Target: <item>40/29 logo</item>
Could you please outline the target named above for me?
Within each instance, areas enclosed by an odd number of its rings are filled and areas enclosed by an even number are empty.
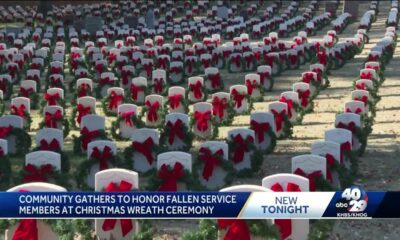
[[[336,203],[336,208],[339,209],[344,210],[350,213],[359,213],[364,212],[367,207],[368,203],[368,197],[366,193],[363,189],[358,186],[353,186],[349,188],[347,188],[342,192],[341,199],[340,201]]]

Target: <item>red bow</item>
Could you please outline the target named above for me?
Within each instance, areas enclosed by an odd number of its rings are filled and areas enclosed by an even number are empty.
[[[107,160],[111,159],[113,157],[112,150],[109,146],[105,146],[102,153],[98,147],[94,147],[92,152],[91,157],[97,160],[98,160],[99,164],[100,171],[103,170],[108,169],[108,167]]]
[[[303,74],[303,82],[308,83],[312,82],[313,80],[314,82],[314,74],[310,72],[306,72],[308,73]]]
[[[163,80],[162,78],[158,79],[160,78],[154,78],[154,92],[160,94],[158,93],[162,93],[163,89]]]
[[[131,94],[132,101],[133,100],[137,100],[138,96],[138,93],[142,91],[143,91],[143,86],[136,86],[135,84],[131,84],[130,88]]]
[[[184,169],[182,164],[178,162],[176,162],[172,170],[169,170],[169,169],[168,165],[164,164],[161,167],[158,172],[158,177],[163,180],[163,184],[158,188],[158,191],[169,191],[176,192],[177,190],[177,181],[184,176]]]
[[[24,167],[26,173],[27,173],[24,177],[24,181],[25,183],[32,182],[46,182],[49,180],[48,179],[47,175],[51,174],[53,169],[52,165],[50,164],[41,165],[40,168],[35,166],[36,165],[28,164]]]
[[[102,85],[112,85],[116,82],[112,79],[109,78],[111,77],[106,77],[101,79],[100,78],[99,84]]]
[[[51,73],[54,74],[61,74],[62,69],[59,67],[51,67]]]
[[[219,99],[218,97],[214,97],[212,101],[213,109],[213,115],[215,116],[217,115],[222,119],[224,115],[224,112],[227,106],[227,99],[225,98]]]
[[[224,237],[224,240],[249,240],[251,239],[251,235],[247,224],[245,220],[237,219],[217,219],[217,224],[220,229],[224,229],[229,228],[227,232]]]
[[[144,64],[143,66],[146,72],[146,76],[150,76],[151,75],[151,71],[153,67],[152,63],[147,63],[149,64]]]
[[[240,68],[241,64],[241,57],[242,56],[238,55],[234,57],[231,57],[231,61],[234,62],[237,68]]]
[[[270,126],[268,122],[261,123],[254,121],[256,120],[251,120],[250,125],[251,129],[253,129],[257,138],[259,143],[261,143],[263,142],[265,137],[265,133],[267,133],[270,127]]]
[[[7,127],[0,127],[0,138],[3,139],[7,137],[11,132],[13,129],[13,127],[11,126]]]
[[[269,78],[269,72],[261,72],[257,74],[260,76],[260,81],[261,85],[264,85],[266,79]]]
[[[87,91],[90,91],[91,90],[90,85],[89,85],[85,83],[84,83],[80,85],[79,88],[78,97],[82,97],[87,96]]]
[[[20,93],[22,97],[30,98],[29,97],[29,95],[33,92],[33,88],[30,88],[26,89],[21,87],[20,89]]]
[[[290,64],[293,65],[295,65],[297,62],[297,57],[298,59],[297,55],[289,55]]]
[[[168,122],[166,125],[166,126],[169,130],[169,134],[168,139],[169,144],[172,145],[174,141],[176,135],[179,139],[183,140],[184,138],[183,125],[183,121],[182,123],[181,118],[174,122],[176,123],[171,123],[169,120]]]
[[[346,108],[346,112],[358,114],[362,113],[362,109],[360,108],[356,108],[354,112],[353,111],[352,112],[350,108]]]
[[[284,115],[286,115],[286,110],[282,110],[281,112],[278,112],[274,109],[271,110],[271,111],[274,115],[275,122],[277,131],[280,131],[281,130],[283,126],[282,127],[284,120]]]
[[[304,108],[307,107],[307,106],[309,102],[308,102],[310,95],[310,91],[309,89],[302,91],[304,90],[299,89],[297,90],[299,98],[301,102],[301,106]]]
[[[45,139],[42,139],[40,142],[40,144],[39,149],[41,150],[50,151],[54,151],[58,152],[60,150],[60,146],[58,141],[56,140],[58,139],[52,139],[49,144]]]
[[[356,133],[356,126],[354,122],[349,122],[348,124],[342,123],[344,122],[339,122],[336,127],[336,128],[340,128],[349,130],[350,131],[354,134]]]
[[[89,131],[90,130],[86,127],[84,127],[80,132],[82,136],[82,141],[81,145],[84,150],[87,150],[87,147],[90,142],[95,138],[99,136],[99,130]]]
[[[157,112],[160,107],[160,103],[157,101],[156,100],[153,104],[149,101],[146,101],[145,105],[150,108],[149,109],[147,116],[147,119],[152,122],[156,122],[158,120],[158,116]]]
[[[327,55],[325,51],[319,51],[317,55],[318,58],[318,62],[321,64],[326,65],[327,63]]]
[[[368,89],[367,85],[363,82],[361,84],[357,84],[355,85],[356,89],[367,90],[368,90]]]
[[[273,65],[274,61],[275,61],[275,57],[270,55],[266,55],[268,54],[264,55],[264,59],[265,63],[271,67],[272,69]]]
[[[379,56],[377,55],[369,55],[368,57],[368,61],[379,61]]]
[[[105,192],[127,192],[132,190],[132,184],[126,181],[122,180],[121,180],[119,185],[115,184],[114,182],[110,182],[107,186],[105,190]],[[123,237],[125,237],[128,233],[132,231],[133,227],[132,220],[130,219],[119,219],[122,233]],[[102,226],[102,230],[105,231],[109,231],[114,229],[117,221],[118,219],[105,219]]]
[[[96,71],[101,74],[102,73],[104,69],[104,65],[101,63],[97,64],[95,66]]]
[[[80,104],[78,104],[77,109],[78,113],[77,120],[77,121],[80,125],[81,121],[82,117],[83,117],[91,113],[91,107],[89,106],[85,107],[84,105]]]
[[[177,95],[168,96],[169,104],[171,108],[172,109],[176,109],[178,106],[179,108],[180,102],[183,97],[181,94],[175,94]]]
[[[250,136],[249,136],[245,139],[239,134],[238,134],[233,138],[233,142],[235,143],[234,153],[233,151],[233,160],[235,164],[242,162],[244,159],[244,154],[250,150],[248,147],[248,143],[254,141],[252,137]]]
[[[123,101],[123,96],[122,94],[118,94],[114,91],[112,91],[109,97],[109,102],[108,109],[110,110],[115,109],[117,108],[119,103]]]
[[[158,59],[158,68],[165,69],[167,69],[167,63],[168,59],[166,58],[162,58]]]
[[[360,73],[360,78],[363,79],[368,79],[372,80],[372,76],[371,72],[367,71],[369,72],[364,72]]]
[[[247,88],[247,92],[250,96],[252,94],[253,90],[254,89],[258,87],[257,84],[256,80],[251,81],[250,79],[246,79],[245,83],[246,83]]]
[[[128,126],[133,127],[134,127],[132,120],[132,118],[135,114],[135,112],[133,111],[128,111],[130,112],[125,112],[121,114],[120,113],[120,117],[124,120],[125,120],[125,122]]]
[[[286,99],[283,95],[279,100],[279,102],[282,102],[287,104],[288,115],[290,119],[292,116],[293,100],[289,99]]]
[[[111,52],[108,56],[108,63],[110,64],[116,60],[117,56],[116,54],[112,53]]]
[[[190,90],[193,92],[195,98],[197,99],[201,99],[203,95],[202,90],[202,83],[199,81],[198,81],[194,84],[189,84],[189,86]]]
[[[360,101],[364,102],[365,107],[366,106],[368,101],[368,96],[365,95],[360,98],[358,97],[354,98],[354,100]]]
[[[249,69],[253,60],[253,56],[247,56],[246,58],[245,56],[246,66],[248,69]]]
[[[182,70],[181,71],[181,67],[171,67],[169,70],[170,73],[180,74]]]
[[[14,105],[11,106],[11,112],[13,115],[17,115],[23,118],[24,118],[25,114],[26,107],[24,106],[26,105],[21,104],[23,105],[21,105],[18,107],[17,107]]]
[[[285,239],[291,235],[292,233],[292,221],[289,219],[275,219],[274,221],[275,225],[277,225],[280,231],[281,239]],[[286,191],[289,192],[301,192],[300,188],[297,184],[289,182],[288,182],[286,187]],[[270,187],[275,192],[283,192],[285,191],[281,184],[277,183],[276,183]]]
[[[138,152],[145,156],[150,166],[151,165],[153,164],[154,158],[152,154],[151,150],[154,146],[154,142],[152,138],[150,137],[148,137],[145,141],[141,143],[136,141],[132,142],[132,147]]]
[[[305,177],[309,179],[310,191],[315,191],[316,189],[316,185],[315,178],[318,177],[322,176],[322,172],[320,170],[312,172],[313,173],[307,174],[302,170],[303,169],[298,168],[294,171],[294,175],[295,174]]]
[[[12,240],[39,240],[38,233],[37,220],[35,219],[21,219],[18,226],[14,232],[13,237],[12,235]]]
[[[198,131],[204,132],[208,130],[208,124],[211,118],[211,111],[202,112],[196,111],[195,110],[194,117],[196,121],[196,126]]]
[[[348,142],[341,143],[340,147],[341,153],[341,163],[343,163],[344,159],[344,153],[346,152],[350,152],[351,150],[351,143],[347,141]]]
[[[52,106],[57,105],[57,101],[60,97],[60,94],[59,93],[49,94],[50,93],[45,93],[44,96],[44,98],[47,102],[49,106]]]
[[[214,89],[217,88],[221,85],[221,78],[219,73],[215,74],[211,74],[206,77],[210,80],[211,83],[211,87]]]
[[[236,108],[240,108],[242,106],[242,102],[245,97],[245,95],[240,93],[235,89],[234,88],[231,92],[231,93],[233,97],[234,102],[235,100],[235,104]]]
[[[219,166],[221,163],[220,158],[222,158],[224,153],[222,149],[220,149],[213,154],[209,148],[202,147],[199,151],[199,160],[204,162],[204,166],[202,174],[203,178],[208,181],[211,176],[212,176],[213,172],[215,166]]]
[[[327,179],[331,184],[333,181],[333,179],[332,174],[330,170],[330,166],[333,166],[336,162],[336,161],[333,155],[332,155],[328,153],[325,156],[327,163],[326,176],[327,174]]]
[[[129,81],[130,71],[124,70],[122,70],[121,73],[122,83],[123,85],[127,85]]]

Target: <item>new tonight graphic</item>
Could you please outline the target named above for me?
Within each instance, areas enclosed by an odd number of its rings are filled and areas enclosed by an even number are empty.
[[[304,219],[337,218],[400,218],[400,208],[398,204],[400,200],[400,192],[366,192],[356,187],[352,187],[340,192],[206,192],[129,192],[125,193],[75,192],[0,192],[0,218],[134,218],[138,219],[151,218],[177,219],[182,218],[229,218],[252,219],[291,219],[295,218]]]

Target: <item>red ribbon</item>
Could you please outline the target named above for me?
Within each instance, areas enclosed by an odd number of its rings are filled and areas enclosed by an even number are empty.
[[[242,162],[244,159],[244,154],[249,151],[248,144],[249,142],[253,142],[254,141],[252,137],[250,136],[249,136],[245,139],[239,134],[238,134],[233,138],[233,142],[235,143],[234,153],[233,151],[233,162],[236,164]]]
[[[327,180],[331,183],[333,182],[332,171],[331,173],[330,167],[334,165],[336,161],[333,155],[332,155],[328,153],[325,156],[327,162],[327,166],[326,170]]]
[[[165,69],[167,69],[167,65],[168,59],[166,58],[159,58],[158,61],[158,68]]]
[[[246,65],[247,69],[249,69],[253,60],[253,56],[247,56],[245,57]]]
[[[135,84],[131,84],[130,88],[131,94],[132,101],[133,100],[137,100],[138,96],[138,93],[142,91],[143,91],[143,86],[136,86]]]
[[[196,127],[198,131],[204,132],[208,130],[208,124],[211,118],[211,111],[209,111],[203,112],[195,111],[194,116],[195,121],[196,119]]]
[[[282,127],[284,120],[284,115],[286,115],[286,110],[282,110],[281,112],[278,112],[274,109],[271,110],[271,111],[274,115],[275,122],[277,131],[280,131],[281,130],[283,126]]]
[[[190,73],[191,74],[193,70],[194,61],[188,60],[187,59],[185,63],[188,69],[188,73]]]
[[[250,124],[250,128],[253,129],[257,138],[259,143],[261,143],[264,141],[265,137],[265,133],[267,133],[270,127],[269,123],[267,122],[260,123],[255,121],[256,120],[251,120]]]
[[[239,55],[233,57],[232,56],[230,60],[235,63],[236,67],[239,68],[241,67],[241,56]]]
[[[372,80],[372,76],[371,72],[364,72],[360,73],[360,78],[363,79],[367,79]]]
[[[322,176],[322,172],[320,170],[312,172],[313,173],[307,174],[302,170],[303,169],[298,168],[294,171],[294,175],[295,174],[305,177],[309,179],[310,191],[315,191],[316,189],[316,185],[315,178],[318,177]]]
[[[44,139],[43,138],[40,142],[40,144],[39,149],[42,150],[49,151],[53,151],[57,152],[61,149],[58,141],[56,140],[58,139],[52,139],[49,144],[49,142],[48,142]]]
[[[274,221],[275,225],[277,225],[280,231],[280,233],[281,239],[285,239],[291,235],[292,233],[292,220],[288,219],[275,219]],[[288,182],[285,190],[280,183],[276,183],[270,187],[275,192],[285,192],[283,191],[292,192],[301,192],[300,188],[297,184],[289,182]]]
[[[184,139],[183,125],[183,123],[181,119],[178,119],[175,123],[171,123],[169,120],[166,126],[169,130],[169,134],[168,139],[169,144],[172,145],[174,142],[175,136],[182,140]]]
[[[299,89],[297,90],[300,101],[301,102],[301,106],[304,108],[308,106],[309,100],[308,102],[310,95],[310,91],[309,89],[302,91],[304,90]]]
[[[327,63],[327,55],[325,51],[319,51],[317,55],[318,61],[321,64],[326,65]]]
[[[24,118],[25,114],[26,107],[24,106],[26,105],[21,104],[23,105],[21,105],[18,107],[17,107],[14,105],[11,106],[11,112],[13,115],[17,115],[23,118]]]
[[[20,93],[22,97],[30,98],[29,97],[29,95],[33,92],[33,88],[30,88],[26,89],[21,87],[20,89]]]
[[[128,233],[132,231],[133,227],[133,224],[131,219],[105,219],[102,226],[102,230],[105,231],[110,231],[114,229],[117,221],[118,220],[120,221],[120,225],[123,237],[125,237]],[[126,181],[122,180],[121,180],[118,186],[115,182],[110,182],[107,186],[105,190],[105,192],[127,192],[132,190],[132,184]]]
[[[129,81],[130,71],[124,70],[122,70],[121,73],[122,83],[123,85],[127,85]]]
[[[224,153],[222,149],[220,149],[214,153],[213,154],[209,148],[201,147],[199,151],[199,160],[203,162],[205,164],[203,170],[202,175],[204,179],[208,181],[211,176],[212,176],[213,172],[215,166],[219,166],[221,163],[220,158],[222,158]]]
[[[13,127],[11,126],[7,126],[9,127],[0,127],[0,138],[3,139],[7,137],[11,132],[13,129]]]
[[[39,240],[38,233],[37,220],[35,219],[21,219],[18,226],[14,232],[13,237],[12,235],[12,240]]]
[[[47,102],[49,106],[52,106],[57,105],[57,101],[60,97],[60,95],[58,92],[53,94],[46,93],[44,94],[44,98]]]
[[[367,90],[368,90],[368,89],[367,85],[363,82],[361,84],[357,84],[355,85],[356,89]]]
[[[150,166],[151,165],[153,164],[154,158],[152,154],[151,150],[154,146],[154,142],[152,138],[150,137],[148,137],[145,141],[141,143],[136,141],[132,142],[132,147],[138,152],[145,156]]]
[[[293,117],[292,116],[293,102],[294,101],[290,99],[286,99],[283,95],[281,98],[280,96],[279,102],[282,102],[287,104],[288,114],[289,118]]]
[[[369,97],[365,95],[360,98],[358,97],[354,98],[354,100],[360,101],[364,102],[365,107],[367,104],[368,98]]]
[[[181,67],[172,67],[169,69],[169,73],[171,73],[180,74],[182,71]]]
[[[88,91],[92,90],[91,89],[89,84],[84,83],[80,85],[79,88],[78,93],[78,97],[83,97],[88,95],[87,92]]]
[[[264,85],[266,79],[269,78],[269,72],[259,72],[258,74],[260,77],[260,81],[261,85]]]
[[[31,164],[27,164],[24,168],[26,173],[24,177],[24,181],[25,183],[32,182],[47,182],[48,180],[47,175],[51,174],[53,169],[52,165],[50,164],[41,165],[40,168],[36,167],[36,166]]]
[[[272,69],[273,65],[274,61],[275,61],[275,57],[270,55],[266,55],[268,54],[264,55],[264,59],[265,63],[271,67]]]
[[[303,76],[303,82],[308,83],[312,83],[310,82],[314,81],[314,74],[310,72],[306,72],[308,73],[304,73]]]
[[[99,136],[99,130],[89,131],[90,130],[86,127],[85,127],[80,131],[82,138],[82,140],[81,145],[84,150],[87,150],[87,147],[90,142],[95,138]]]
[[[257,81],[255,80],[246,79],[245,81],[247,88],[247,92],[250,96],[251,95],[254,89],[258,87],[257,85]]]
[[[54,74],[61,74],[62,69],[59,67],[51,67],[51,73]]]
[[[116,60],[117,56],[116,54],[112,53],[111,52],[108,56],[108,63],[110,64]]]
[[[82,117],[83,117],[91,113],[91,107],[89,106],[85,107],[84,105],[80,104],[78,104],[77,109],[78,113],[77,120],[77,121],[80,125],[81,121]]]
[[[100,78],[99,84],[102,85],[112,85],[116,82],[112,79],[109,78],[111,77],[106,77],[101,79]]]
[[[192,91],[195,98],[197,99],[201,99],[203,97],[202,88],[202,83],[199,81],[198,81],[194,84],[189,84],[190,91]]]
[[[214,116],[218,115],[221,120],[224,116],[224,112],[227,107],[227,99],[225,98],[219,99],[219,98],[215,96],[212,101],[213,109],[213,114]]]
[[[298,56],[296,55],[289,55],[290,64],[293,65],[295,65],[297,62]]]
[[[153,67],[152,64],[153,63],[147,63],[149,64],[144,64],[143,66],[146,72],[146,75],[149,76],[151,75],[151,71]]]
[[[362,109],[360,108],[356,108],[354,112],[353,111],[352,112],[350,108],[346,108],[346,112],[358,114],[362,113]]]
[[[108,108],[109,110],[116,109],[118,107],[119,103],[123,101],[123,96],[122,94],[118,94],[114,91],[111,91],[109,98],[109,103]]]
[[[158,94],[162,93],[163,89],[163,79],[161,78],[154,78],[154,92]]]
[[[92,152],[91,157],[97,160],[98,160],[99,164],[100,171],[103,170],[108,169],[108,166],[107,161],[113,157],[112,150],[109,146],[105,146],[102,153],[98,147],[94,147]]]
[[[96,71],[100,74],[104,71],[104,65],[101,63],[97,64],[95,66]]]
[[[356,124],[353,122],[349,122],[348,124],[342,123],[344,122],[339,122],[336,127],[336,128],[340,128],[349,130],[350,131],[354,134],[356,133]]]
[[[147,119],[152,122],[156,122],[158,120],[158,116],[157,112],[160,107],[160,103],[157,101],[156,100],[153,104],[149,101],[146,101],[145,105],[150,108],[149,109],[147,116]]]
[[[225,229],[229,228],[224,237],[224,240],[251,240],[251,235],[247,224],[245,220],[237,219],[217,219],[217,223],[219,228],[221,229]]]
[[[221,77],[219,73],[215,74],[211,74],[206,77],[210,80],[211,84],[211,87],[214,89],[220,87],[221,83]]]
[[[245,95],[240,93],[235,89],[234,88],[231,92],[231,93],[233,97],[233,99],[235,103],[236,108],[240,108],[242,106],[242,102],[245,97]]]
[[[344,159],[344,152],[350,152],[351,150],[351,143],[347,141],[348,142],[345,142],[340,145],[341,155],[341,163],[343,163]]]
[[[181,99],[183,98],[182,94],[174,94],[176,95],[168,96],[169,104],[171,108],[171,109],[175,109],[179,107]]]
[[[125,112],[121,114],[120,115],[120,116],[125,122],[128,126],[133,127],[134,127],[134,125],[132,121],[132,117],[136,114],[135,113],[134,111],[128,111],[130,112]]]
[[[168,165],[164,164],[161,167],[158,172],[158,177],[163,180],[163,184],[158,188],[158,191],[167,191],[176,192],[177,190],[177,184],[178,180],[184,176],[184,169],[182,164],[178,162],[176,162],[172,170],[169,170]]]

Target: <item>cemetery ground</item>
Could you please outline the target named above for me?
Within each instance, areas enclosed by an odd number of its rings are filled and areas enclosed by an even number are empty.
[[[305,115],[301,125],[294,126],[292,138],[278,141],[274,152],[264,157],[263,165],[254,177],[250,179],[242,179],[232,184],[253,184],[260,185],[262,177],[280,172],[290,172],[291,158],[297,155],[308,153],[312,142],[323,138],[324,131],[333,127],[335,116],[341,109],[344,103],[350,99],[353,81],[357,79],[362,64],[365,60],[370,48],[383,36],[385,29],[385,21],[389,8],[389,2],[381,2],[377,21],[373,24],[369,33],[370,41],[365,47],[363,51],[339,70],[332,70],[329,75],[330,87],[322,91],[314,101],[314,112]],[[355,184],[359,184],[369,191],[397,191],[400,184],[398,176],[400,169],[399,161],[400,145],[400,82],[398,78],[400,71],[398,67],[400,63],[400,46],[397,45],[393,58],[386,67],[385,74],[385,80],[378,93],[382,98],[377,105],[375,121],[372,133],[369,137],[366,151],[363,156],[359,157],[359,169]],[[400,224],[400,220],[392,220],[374,219],[372,220],[325,220],[328,235],[325,239],[398,239],[400,235],[400,229],[395,228]],[[266,109],[268,102],[277,100],[281,92],[290,90],[292,84],[300,79],[301,73],[308,68],[309,62],[295,70],[286,70],[280,76],[274,77],[275,83],[273,91],[265,93],[264,101],[255,103],[253,111],[261,111]],[[198,227],[196,220],[183,220],[175,221],[165,220],[154,222],[156,234],[156,239],[179,239],[183,232]],[[71,131],[69,135],[65,140],[65,150],[68,154],[72,165],[71,173],[75,172],[75,167],[87,157],[74,154],[72,147],[72,135],[79,135],[79,131]],[[237,84],[243,84],[245,73],[228,73],[226,69],[219,71],[225,83],[225,91],[228,91],[230,85]],[[33,139],[35,133],[39,128],[39,123],[41,116],[38,110],[32,110],[32,128],[30,133]],[[358,26],[358,21],[349,25],[339,37],[348,37],[354,34]],[[249,116],[239,116],[234,119],[233,127],[245,125],[249,123]],[[20,170],[15,166],[22,166],[24,158],[12,158],[14,172]],[[131,143],[128,141],[118,141],[118,152],[122,152]],[[328,26],[318,32],[317,36],[309,38],[311,39],[321,37],[332,27]],[[224,138],[230,127],[220,127],[219,138]],[[111,128],[111,123],[116,117],[106,117],[106,124],[107,130]],[[360,3],[360,13],[364,12],[370,1]],[[72,108],[70,102],[67,102],[66,116],[70,116]],[[96,113],[105,116],[98,100]],[[72,96],[68,91],[66,98],[70,100]],[[67,74],[67,82],[72,80],[71,76]],[[194,147],[198,146],[200,142],[195,142]],[[79,190],[75,188],[68,190]],[[311,228],[316,225],[312,224]]]

